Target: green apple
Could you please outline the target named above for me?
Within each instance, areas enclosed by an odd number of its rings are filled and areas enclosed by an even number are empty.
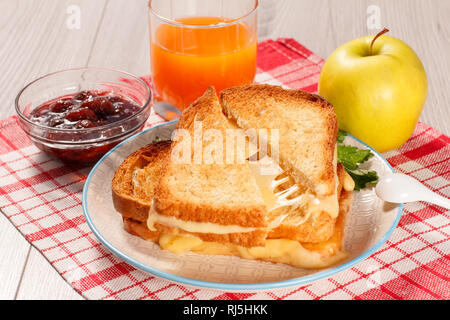
[[[411,136],[416,126],[426,100],[428,87],[426,73],[422,64],[415,52],[403,41],[383,34],[389,30],[385,29],[376,36],[368,36],[356,39],[341,46],[329,57],[324,66],[319,80],[319,94],[329,101],[334,106],[339,122],[339,128],[346,131],[367,143],[380,152],[384,152],[401,147]]]

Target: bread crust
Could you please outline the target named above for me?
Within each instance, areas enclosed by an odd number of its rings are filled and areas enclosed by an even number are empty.
[[[128,218],[123,218],[124,229],[129,233],[135,236],[137,236],[149,241],[158,242],[160,237],[162,234],[183,235],[190,235],[195,236],[204,241],[223,243],[231,243],[245,247],[262,246],[264,245],[265,241],[261,241],[261,236],[265,236],[266,231],[256,230],[243,237],[242,234],[237,233],[220,235],[218,234],[206,234],[185,232],[179,229],[159,224],[155,224],[157,231],[151,231],[147,228],[147,223]]]
[[[267,222],[265,221],[266,213],[266,209],[260,206],[242,207],[218,207],[211,205],[190,203],[186,203],[179,200],[170,199],[170,196],[166,198],[169,201],[165,202],[164,196],[157,196],[154,203],[157,213],[164,212],[164,216],[174,217],[175,218],[183,221],[198,222],[207,222],[226,226],[229,225],[234,225],[242,227],[255,228],[263,228],[267,227]],[[159,193],[164,191],[159,189]]]
[[[245,227],[263,228],[267,226],[265,205],[255,182],[250,183],[251,171],[247,164],[214,165],[200,164],[174,164],[169,161],[163,170],[158,185],[155,190],[154,207],[159,214],[176,218],[183,221],[202,222],[208,222],[223,225],[235,225]],[[205,127],[224,131],[229,128],[228,122],[222,113],[218,98],[214,88],[210,87],[205,94],[189,106],[182,114],[176,129],[183,129],[193,132],[194,121],[203,121]],[[254,188],[248,194],[249,196],[244,199],[246,203],[225,203],[218,194],[216,201],[206,202],[194,201],[192,194],[186,193],[191,197],[188,199],[180,197],[183,190],[174,190],[174,184],[173,177],[181,177],[176,187],[183,188],[182,184],[187,182],[183,177],[198,175],[197,183],[206,183],[205,188],[197,188],[208,192],[219,186],[224,196],[227,192],[222,189],[231,186],[231,192],[237,194],[244,194],[246,190],[244,184]],[[171,154],[178,143],[174,142],[171,148]],[[239,177],[248,177],[247,181],[239,181]],[[217,185],[206,184],[212,182],[217,182]],[[230,179],[233,174],[238,179]],[[240,238],[246,237],[245,232]],[[192,187],[184,185],[184,188]]]
[[[135,236],[137,236],[149,241],[156,242],[158,242],[161,235],[162,234],[158,231],[150,231],[147,226],[146,223],[132,219],[128,218],[123,218],[123,222],[124,228],[127,232]]]
[[[282,150],[283,141],[280,141],[280,166],[289,173],[298,184],[305,185],[319,195],[325,196],[335,193],[335,183],[333,163],[338,130],[337,116],[332,105],[320,96],[299,90],[288,90],[278,86],[253,84],[245,86],[230,88],[221,92],[220,98],[224,113],[230,118],[234,118],[239,126],[245,129],[254,127],[280,130],[280,139],[288,138],[282,135],[283,130],[290,130],[295,128],[283,128],[289,120],[285,118],[281,124],[277,124],[273,119],[275,115],[279,115],[286,105],[290,108],[302,108],[315,113],[324,124],[320,127],[323,133],[323,139],[312,148],[318,149],[313,159],[309,159],[319,170],[300,171],[292,160],[296,155],[291,154],[297,150]],[[278,110],[278,106],[283,106]]]
[[[159,179],[160,172],[165,160],[169,154],[171,141],[162,141],[153,143],[139,149],[126,158],[116,171],[112,181],[112,198],[115,209],[124,217],[143,222],[147,222],[148,214],[152,200],[153,190],[148,190],[148,197],[140,197],[134,194],[134,186],[132,180],[132,174],[135,169],[143,169],[148,166],[154,168],[154,177],[152,177],[155,181]]]
[[[292,225],[282,224],[276,228],[271,230],[268,235],[268,239],[289,239],[301,242],[314,243],[319,243],[327,240],[333,235],[336,219],[331,218],[329,214],[322,211],[317,214],[312,216],[306,221],[298,226]]]
[[[225,244],[230,243],[246,247],[264,246],[267,233],[267,230],[259,229],[251,232],[241,233],[220,234],[206,233],[193,233],[189,232],[176,228],[171,227],[157,223],[155,223],[156,230],[162,234],[181,235],[188,235],[195,236],[199,238],[204,241],[211,242],[216,242]]]

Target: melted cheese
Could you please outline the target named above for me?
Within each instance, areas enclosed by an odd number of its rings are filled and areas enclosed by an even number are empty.
[[[349,175],[347,171],[345,171],[343,180],[342,184],[345,191],[353,191],[355,187],[355,183],[351,176]]]
[[[178,254],[183,254],[189,252],[208,255],[218,255],[237,256],[245,259],[258,260],[283,263],[296,267],[310,269],[326,268],[349,256],[346,252],[342,250],[343,230],[343,217],[339,217],[336,224],[334,233],[329,240],[316,244],[300,243],[296,241],[287,239],[267,239],[264,247],[253,247],[249,248],[229,243],[206,242],[194,236],[186,235],[176,235],[162,234],[159,240],[159,244],[161,248]]]
[[[337,195],[333,194],[332,196],[315,198],[309,203],[309,207],[308,210],[312,212],[321,212],[323,211],[329,214],[331,218],[337,218],[337,217],[339,213],[339,204]]]
[[[205,222],[198,222],[186,221],[170,216],[159,215],[152,204],[147,221],[147,226],[150,231],[156,231],[154,224],[157,223],[171,227],[181,229],[188,232],[195,233],[204,233],[223,234],[240,233],[244,233],[251,232],[257,230],[257,228],[248,227],[244,227],[236,225],[222,225],[213,223]]]
[[[257,185],[260,190],[262,196],[268,210],[269,211],[274,210],[277,206],[278,199],[273,190],[272,184],[276,177],[282,173],[282,169],[274,165],[273,164],[271,168],[267,168],[272,172],[265,174],[261,174],[261,170],[264,170],[258,162],[248,162],[248,163]]]
[[[337,162],[337,148],[335,148],[334,165],[335,187],[335,191],[331,196],[323,197],[316,197],[312,192],[308,191],[301,195],[295,196],[296,201],[281,200],[275,193],[274,186],[275,179],[285,172],[270,158],[267,157],[259,161],[249,163],[251,169],[256,182],[260,190],[265,203],[269,212],[284,206],[296,206],[307,207],[307,217],[316,212],[326,211],[333,219],[337,217],[339,213],[338,189]],[[291,187],[295,186],[294,185],[291,178]]]
[[[340,250],[342,244],[343,234],[343,222],[341,218],[336,223],[334,232],[331,238],[326,241],[314,244],[310,243],[304,243],[303,246],[307,249],[313,251],[319,251],[330,256],[336,255]]]
[[[187,253],[189,251],[200,254],[237,256],[246,259],[284,263],[295,267],[313,269],[327,267],[346,257],[346,253],[337,249],[341,245],[331,240],[317,249],[310,249],[296,241],[285,239],[267,239],[265,247],[256,247],[248,248],[232,244],[225,244],[214,242],[206,242],[196,237],[164,234],[159,241],[161,248],[179,254]]]

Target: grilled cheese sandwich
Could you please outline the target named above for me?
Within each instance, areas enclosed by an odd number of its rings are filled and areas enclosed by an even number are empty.
[[[185,235],[161,234],[157,240],[149,239],[158,243],[162,249],[181,255],[189,252],[193,252],[199,254],[237,256],[246,259],[284,263],[295,267],[311,269],[324,268],[329,266],[345,258],[347,254],[342,249],[343,218],[351,202],[351,192],[347,191],[341,200],[341,218],[338,222],[331,238],[318,244],[304,243],[288,239],[267,239],[265,246],[253,247],[249,248],[229,243],[224,243],[204,241],[197,237],[190,235]],[[146,231],[139,222],[127,220],[125,223],[127,230],[136,235],[148,239],[145,233]]]
[[[244,163],[230,165],[225,162],[218,164],[176,164],[166,155],[160,171],[149,174],[141,166],[129,171],[129,179],[136,190],[140,190],[150,180],[157,181],[156,186],[147,193],[150,203],[147,217],[136,219],[118,210],[124,217],[125,228],[131,233],[159,243],[162,248],[176,253],[193,252],[204,254],[236,255],[243,258],[285,263],[301,268],[319,268],[328,266],[343,258],[346,254],[342,249],[342,222],[351,202],[354,183],[342,167],[337,165],[336,142],[337,119],[330,114],[330,107],[319,100],[319,106],[303,106],[317,100],[316,95],[312,98],[305,93],[293,96],[290,91],[287,96],[301,106],[295,108],[307,113],[310,120],[315,117],[323,130],[319,146],[312,147],[306,143],[304,147],[314,149],[310,158],[302,153],[298,162],[290,144],[296,138],[297,130],[281,130],[280,138],[290,143],[280,142],[280,164],[273,159],[272,145],[267,155],[259,157],[261,142],[260,138],[256,144],[246,148]],[[269,104],[278,102],[272,100],[264,102],[264,110],[257,114],[252,111],[245,115],[241,100],[234,98],[252,88],[248,86],[224,91],[221,95],[222,101],[218,100],[215,90],[211,88],[183,113],[177,128],[193,132],[195,121],[202,121],[205,128],[224,132],[228,129],[249,129],[249,123],[259,125],[261,113],[271,114]],[[324,153],[316,167],[314,162],[319,150]],[[273,90],[268,86],[255,86],[256,91]],[[166,153],[171,154],[179,142],[173,142],[169,149]],[[286,94],[278,88],[270,96]],[[294,167],[302,161],[306,163],[306,169]],[[208,142],[202,141],[201,151],[208,147]],[[311,172],[312,178],[301,179]],[[252,143],[246,138],[247,145]]]

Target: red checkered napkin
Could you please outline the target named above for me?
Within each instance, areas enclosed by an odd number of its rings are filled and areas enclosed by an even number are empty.
[[[0,208],[32,245],[36,247],[71,285],[86,298],[93,299],[422,299],[450,299],[449,273],[450,267],[450,213],[439,207],[421,203],[407,204],[398,227],[387,243],[371,257],[353,267],[330,278],[297,288],[255,293],[223,293],[211,290],[186,288],[137,270],[112,254],[93,235],[84,219],[81,206],[81,193],[88,169],[71,168],[51,159],[34,147],[18,126],[15,116],[0,122]],[[410,140],[401,149],[387,153],[386,157],[396,170],[413,176],[435,192],[448,197],[450,193],[450,139],[424,124],[419,124]],[[276,41],[269,40],[259,44],[259,54],[257,82],[281,85],[313,92],[317,90],[317,83],[323,60],[290,38]],[[149,125],[164,122],[156,114],[149,118]]]

